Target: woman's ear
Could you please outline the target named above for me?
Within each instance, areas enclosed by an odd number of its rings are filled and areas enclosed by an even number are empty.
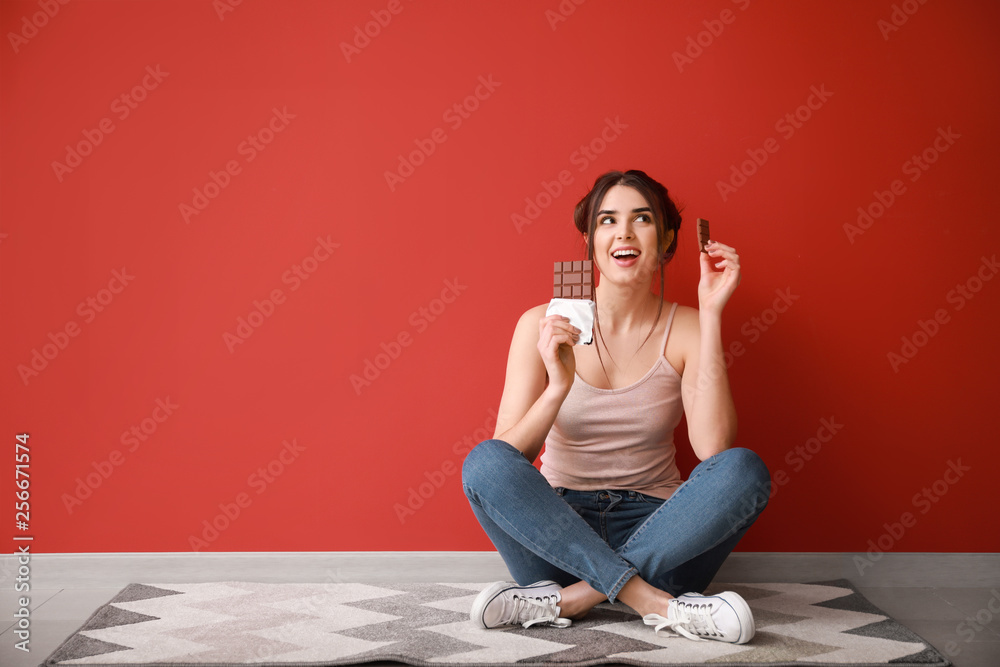
[[[674,230],[668,230],[664,238],[662,250],[664,253],[668,249],[673,241],[675,232]]]

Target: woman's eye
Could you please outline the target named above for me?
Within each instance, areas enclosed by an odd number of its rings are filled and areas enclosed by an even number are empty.
[[[610,217],[607,217],[600,220],[599,223],[600,224],[610,223],[614,223],[614,218]]]
[[[644,214],[640,215],[635,219],[638,221],[649,222],[650,220],[649,216]]]

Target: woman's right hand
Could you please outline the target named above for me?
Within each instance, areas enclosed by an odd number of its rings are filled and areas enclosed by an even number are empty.
[[[573,384],[575,375],[575,354],[573,348],[579,338],[580,330],[572,325],[569,319],[560,315],[551,315],[540,319],[539,324],[539,339],[537,347],[543,361],[548,377],[549,385],[568,393]]]

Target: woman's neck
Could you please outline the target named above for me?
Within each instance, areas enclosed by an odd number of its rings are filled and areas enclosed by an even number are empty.
[[[600,330],[604,336],[618,336],[636,333],[640,329],[647,329],[655,313],[655,302],[658,297],[647,289],[634,289],[612,285],[599,284],[596,290],[596,300]]]

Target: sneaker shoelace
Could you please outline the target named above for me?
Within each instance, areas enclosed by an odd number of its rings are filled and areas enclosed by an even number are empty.
[[[643,618],[645,624],[655,626],[654,632],[659,635],[661,629],[665,628],[674,632],[674,636],[680,635],[696,641],[706,641],[700,636],[721,637],[722,634],[715,625],[711,615],[712,609],[711,603],[693,604],[695,603],[677,602],[675,606],[675,616],[672,620],[657,614],[647,614]]]
[[[572,624],[570,618],[559,618],[555,596],[533,597],[524,597],[517,595],[512,595],[512,612],[508,623],[521,623],[523,627],[527,628],[537,623],[547,622],[557,627],[567,627]]]

